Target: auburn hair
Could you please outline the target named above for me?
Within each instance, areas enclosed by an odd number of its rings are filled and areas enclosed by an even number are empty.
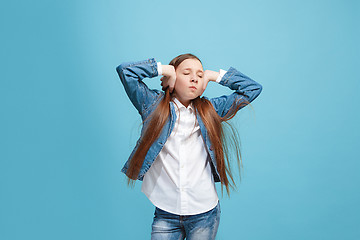
[[[198,112],[208,132],[210,141],[214,151],[217,165],[217,169],[220,176],[221,188],[222,196],[223,194],[223,185],[225,185],[228,196],[230,196],[229,186],[235,189],[236,185],[231,171],[230,153],[229,143],[233,149],[234,148],[237,161],[240,179],[241,182],[241,175],[242,159],[240,149],[238,132],[227,121],[233,118],[240,108],[250,104],[250,102],[243,98],[239,98],[235,101],[227,114],[223,117],[218,115],[210,101],[200,96],[191,101],[197,114]],[[170,94],[169,89],[167,88],[163,97],[154,111],[148,116],[149,122],[142,136],[138,147],[130,161],[127,171],[127,184],[134,186],[146,155],[151,146],[159,136],[164,126],[170,115],[170,103],[173,93]],[[186,59],[197,59],[201,63],[200,59],[191,53],[181,54],[170,61],[169,65],[173,65],[175,69]],[[230,138],[225,133],[224,124],[226,123],[230,128]],[[143,120],[144,123],[147,119]]]

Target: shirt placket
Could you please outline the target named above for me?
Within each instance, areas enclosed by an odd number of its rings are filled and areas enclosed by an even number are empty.
[[[188,212],[188,204],[187,183],[187,171],[186,167],[187,153],[188,152],[186,148],[186,138],[188,130],[186,127],[186,123],[184,122],[183,121],[183,126],[181,134],[179,147],[179,163],[180,189],[181,213]],[[182,108],[182,115],[184,119],[182,120],[187,121],[188,119],[188,115],[185,109]]]

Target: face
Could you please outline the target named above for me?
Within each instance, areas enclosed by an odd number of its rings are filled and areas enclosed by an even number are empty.
[[[174,88],[176,97],[186,106],[189,104],[192,99],[194,99],[202,94],[203,80],[204,73],[202,65],[200,61],[196,59],[186,59],[177,67],[176,72],[176,80]]]

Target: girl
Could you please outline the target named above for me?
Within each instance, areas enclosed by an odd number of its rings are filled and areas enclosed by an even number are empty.
[[[221,182],[221,190],[225,186],[229,196],[229,187],[235,186],[231,172],[222,124],[236,115],[237,111],[249,104],[262,92],[262,86],[231,66],[226,72],[222,69],[218,72],[203,69],[202,63],[199,58],[190,53],[177,56],[167,65],[163,65],[152,58],[141,61],[123,63],[116,68],[122,83],[129,98],[141,116],[143,123],[140,137],[130,156],[121,171],[128,177],[128,185],[133,185],[136,180],[142,181],[141,190],[155,206],[154,218],[152,225],[151,239],[185,239],[205,240],[215,239],[220,219],[220,205],[215,186],[215,182]],[[209,99],[205,97],[200,98],[210,80],[235,91],[231,94]],[[147,77],[152,78],[163,74],[161,79],[162,91],[155,89],[150,90],[142,80]],[[234,144],[240,171],[240,153],[237,143],[236,135],[233,136]],[[229,177],[234,185],[230,184]]]

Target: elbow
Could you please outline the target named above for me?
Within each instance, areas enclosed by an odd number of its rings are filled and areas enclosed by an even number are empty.
[[[124,68],[123,64],[120,64],[120,65],[116,67],[116,70],[120,79],[120,80],[124,85],[125,79]]]
[[[261,93],[263,88],[261,84],[258,83],[258,87],[256,91],[255,90],[254,98],[251,100],[255,100],[260,94]]]
[[[257,83],[257,87],[252,90],[251,93],[251,95],[250,93],[248,98],[250,103],[251,102],[254,101],[260,94],[262,92],[262,88],[263,88],[261,84]]]
[[[123,67],[121,63],[120,65],[116,67],[116,70],[119,75],[122,73],[123,69]]]
[[[259,95],[262,91],[263,87],[259,82],[258,84],[258,93]]]

